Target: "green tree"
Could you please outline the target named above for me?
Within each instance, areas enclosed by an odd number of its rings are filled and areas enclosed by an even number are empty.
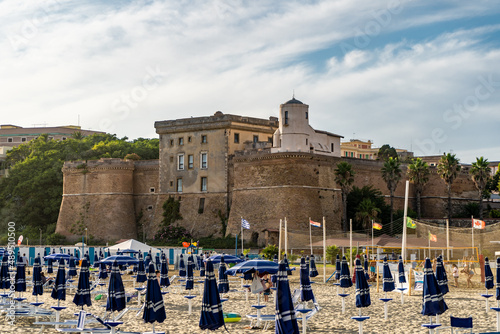
[[[398,157],[396,149],[387,144],[384,144],[383,146],[379,148],[379,150],[377,154],[377,160],[381,160],[385,161],[392,157],[393,159],[397,159]]]
[[[383,180],[386,182],[388,190],[390,191],[390,230],[391,236],[393,233],[393,205],[394,193],[400,180],[402,175],[402,171],[400,167],[400,163],[397,158],[389,157],[384,163],[381,171]]]
[[[491,170],[489,166],[488,160],[481,157],[476,159],[476,161],[472,163],[472,165],[469,171],[472,179],[478,190],[479,214],[479,219],[483,219],[483,207],[482,203],[483,201],[483,197],[488,181],[491,177]]]
[[[347,162],[343,161],[338,163],[335,170],[334,169],[336,183],[340,186],[341,190],[342,201],[343,207],[343,229],[346,233],[348,228],[347,219],[347,197],[351,189],[354,182],[355,171],[353,170],[352,165]]]
[[[348,207],[347,205],[348,218],[353,219],[353,230],[360,230],[364,228],[356,219],[356,215],[357,209],[361,202],[366,199],[370,199],[380,211],[380,214],[378,214],[379,221],[384,222],[389,221],[390,217],[390,206],[386,203],[385,198],[380,190],[376,189],[372,186],[364,186],[361,188],[354,186],[348,196]],[[383,224],[383,229],[382,231],[386,232],[386,228],[388,228],[388,224]],[[380,232],[375,231],[375,236]]]
[[[331,245],[333,246],[328,246],[326,249],[326,260],[330,262],[331,264],[335,264],[336,258],[336,256],[341,254],[341,249],[335,245]]]
[[[183,218],[180,212],[180,201],[175,199],[174,197],[170,196],[164,203],[162,207],[164,211],[162,212],[163,217],[162,224],[163,226],[167,226],[171,225],[177,221],[183,219]]]
[[[264,258],[268,260],[273,260],[275,255],[278,255],[279,251],[277,246],[275,245],[268,245],[267,247],[263,248],[260,254]]]
[[[456,178],[461,169],[461,165],[459,163],[459,159],[453,154],[448,153],[443,155],[440,159],[437,166],[437,172],[439,176],[443,179],[447,186],[448,202],[447,208],[448,214],[448,218],[450,221],[451,217],[452,208],[451,205],[451,186],[453,182]]]
[[[421,195],[425,184],[429,181],[429,177],[430,173],[428,164],[420,158],[416,158],[408,165],[407,170],[407,174],[410,182],[414,184],[415,188],[417,209],[417,218],[420,219],[421,217]]]
[[[357,208],[356,219],[361,222],[364,229],[368,231],[369,235],[371,231],[371,224],[372,220],[377,221],[378,214],[382,211],[378,208],[376,206],[369,198],[364,198]]]

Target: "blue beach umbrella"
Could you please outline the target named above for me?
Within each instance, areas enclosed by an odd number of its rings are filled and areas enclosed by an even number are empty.
[[[136,281],[138,283],[142,283],[147,281],[145,266],[142,255],[143,254],[139,253],[138,267]]]
[[[70,256],[69,261],[69,265],[68,276],[71,277],[77,276],[77,273],[75,263],[75,258],[72,256]]]
[[[199,326],[202,330],[215,330],[223,326],[224,326],[224,320],[221,302],[217,287],[213,264],[211,261],[206,261],[205,265],[206,267],[204,288]]]
[[[252,269],[258,271],[260,275],[267,274],[273,275],[278,272],[279,264],[272,261],[260,259],[253,259],[255,260],[250,260],[237,264],[225,272],[229,275],[233,275],[234,276],[239,273],[243,273],[247,272]]]
[[[0,269],[0,288],[3,289],[10,289],[10,278],[8,262],[8,256],[7,251],[2,258],[2,263]]]
[[[184,255],[180,254],[179,267],[179,276],[184,277],[186,276],[186,270],[184,261],[183,256]]]
[[[443,264],[442,258],[439,256],[437,259],[435,276],[436,276],[437,283],[443,296],[447,293],[449,292],[448,282],[446,273]],[[493,288],[493,277],[491,277],[491,282]]]
[[[359,308],[367,307],[371,305],[370,293],[368,284],[366,278],[363,267],[362,268],[360,259],[356,259],[355,266],[356,283],[355,287],[356,291],[356,307]]]
[[[159,256],[158,252],[155,256],[155,266],[156,270],[160,270],[161,266],[160,254]]]
[[[314,297],[311,286],[309,276],[309,270],[308,266],[304,257],[301,258],[300,267],[300,294],[301,300],[302,302],[306,302],[314,299]]]
[[[114,255],[101,260],[100,262],[105,264],[108,265],[112,265],[116,262],[119,266],[128,266],[136,264],[139,262],[136,258],[130,256],[122,255]]]
[[[102,258],[104,257],[104,255],[102,250],[100,247],[99,252],[99,257]]]
[[[224,256],[223,255],[220,259],[219,270],[218,269],[219,274],[218,289],[219,293],[227,293],[229,290],[229,283],[226,271],[226,265],[224,260]]]
[[[424,271],[423,294],[423,298],[422,309],[421,314],[427,316],[434,316],[439,315],[445,312],[448,308],[445,302],[442,294],[437,283],[437,281],[433,273],[430,259],[426,258],[425,262]]]
[[[219,254],[209,257],[213,264],[220,263],[222,258],[226,264],[229,263],[240,263],[244,261],[239,258],[239,257],[232,255],[222,254]]]
[[[340,283],[340,287],[345,288],[350,288],[353,284],[351,279],[349,267],[346,260],[345,256],[343,256],[342,259],[340,271],[340,279],[339,277]]]
[[[398,280],[400,284],[406,283],[405,273],[404,268],[404,266],[401,255],[399,258],[398,269]]]
[[[162,295],[161,291],[155,272],[153,263],[150,263],[149,265],[147,285],[146,293],[146,297],[143,315],[143,320],[149,323],[153,323],[153,333],[154,331],[154,322],[162,323],[166,318],[166,314]]]
[[[41,277],[41,263],[40,256],[39,256],[34,259],[33,271],[33,275],[32,278],[33,288],[32,295],[36,296],[36,302],[38,302],[38,295],[42,295],[43,293],[43,285]]]
[[[314,255],[311,254],[310,261],[310,265],[309,276],[312,277],[317,277],[319,274],[316,267]]]
[[[387,257],[384,257],[383,266],[383,291],[386,292],[390,292],[394,290],[395,288],[394,280],[387,261]]]
[[[54,261],[58,261],[61,259],[66,260],[64,261],[69,261],[69,260],[71,256],[67,254],[61,253],[54,253],[45,257],[44,260],[47,259],[51,259]]]
[[[336,261],[335,268],[336,266],[335,274],[335,278],[338,282],[340,280],[341,270],[341,261],[338,253],[336,257]]]
[[[65,264],[64,259],[60,258],[62,259],[59,259],[59,263],[55,281],[51,294],[51,298],[58,300],[58,305],[60,300],[65,300],[66,295]]]
[[[284,254],[284,258],[283,260],[285,264],[287,272],[288,275],[292,275],[292,273],[289,266],[289,262],[288,262],[286,254]]]
[[[93,268],[99,268],[99,259],[98,252],[94,252],[94,259]]]
[[[16,268],[15,283],[15,291],[19,292],[23,292],[26,291],[26,281],[25,270],[25,266],[24,262],[19,259],[18,259]]]
[[[144,261],[145,263],[145,268],[147,273],[148,273],[149,267],[150,262],[152,261],[151,250],[147,253],[147,254]]]
[[[47,272],[48,274],[52,274],[53,272],[53,259],[50,258],[46,260],[47,262]],[[46,259],[46,257],[43,258]]]
[[[496,265],[497,263],[496,270],[496,300],[499,301],[500,299],[500,257],[496,259]],[[3,267],[3,264],[2,265]]]
[[[194,284],[193,275],[194,267],[193,256],[191,255],[188,256],[187,265],[187,269],[186,282],[185,289],[187,290],[191,290],[194,288]]]
[[[125,250],[121,250],[117,251],[117,255],[129,254],[133,254],[140,253],[136,250],[132,249],[123,249]]]
[[[485,276],[485,288],[488,290],[493,288],[494,286],[494,278],[490,265],[488,257],[486,257],[485,260],[484,268]]]
[[[101,279],[106,279],[108,277],[106,265],[103,263],[99,262],[99,273],[98,278]]]
[[[276,308],[275,317],[275,322],[276,334],[298,334],[299,330],[295,313],[293,302],[291,296],[285,261],[283,260],[279,265],[279,269],[276,278],[276,299],[275,310]]]
[[[73,302],[78,306],[82,306],[82,310],[84,305],[91,306],[90,282],[89,281],[89,268],[87,259],[83,259],[81,265],[78,284],[76,293],[74,297]]]
[[[166,257],[164,253],[162,253],[161,260],[160,279],[160,287],[164,287],[167,288],[170,284],[169,278],[168,275],[168,267]]]
[[[202,261],[200,263],[200,277],[204,277],[205,275],[205,263],[206,262]]]
[[[106,311],[110,311],[112,312],[116,311],[120,311],[126,307],[125,291],[124,288],[123,283],[117,262],[116,261],[112,264],[110,278],[108,288],[108,297],[106,305]],[[153,272],[154,275],[154,269]]]
[[[279,263],[279,259],[277,254],[275,254],[273,259],[273,263],[274,262],[278,264]]]

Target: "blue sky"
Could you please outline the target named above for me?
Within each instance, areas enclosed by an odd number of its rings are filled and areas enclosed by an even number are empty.
[[[375,146],[389,145],[413,150],[418,156],[454,152],[462,162],[469,163],[479,156],[498,161],[500,156],[500,4],[495,1],[382,1],[128,1],[103,2],[58,1],[26,1],[2,0],[0,5],[0,76],[1,124],[14,124],[26,127],[44,123],[51,126],[80,123],[82,127],[115,133],[120,137],[155,137],[154,121],[210,114],[218,110],[227,113],[266,118],[277,115],[280,105],[293,95],[310,106],[310,123],[315,128],[340,134],[348,140],[354,137],[373,140]]]

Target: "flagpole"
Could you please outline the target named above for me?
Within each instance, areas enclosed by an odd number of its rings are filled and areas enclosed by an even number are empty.
[[[281,234],[282,232],[282,219],[280,219],[279,228],[279,240],[278,244],[279,243],[278,259],[279,263],[281,260],[281,254],[282,238]]]
[[[447,260],[448,262],[450,261],[450,257],[449,240],[449,219],[447,219],[446,222],[446,230],[447,246]]]
[[[243,226],[242,221],[243,219],[241,215],[241,235],[242,235],[241,239],[242,249],[242,254],[244,251],[244,245],[243,230]]]
[[[471,218],[472,230],[472,247],[471,251],[472,253],[472,257],[474,254],[474,219],[472,214]]]
[[[372,255],[373,257],[374,247],[374,232],[373,225],[374,223],[373,218],[371,224],[372,229],[371,238],[372,239],[371,242],[372,251]]]
[[[431,234],[429,230],[428,240],[429,248],[429,256],[427,257],[431,258],[431,251],[430,246],[431,248],[430,244],[431,238]]]
[[[313,254],[312,243],[312,233],[311,228],[312,230],[311,225],[311,219],[309,216],[309,224],[310,240],[310,244],[311,254],[310,252],[311,256]]]
[[[284,222],[285,222],[284,226],[285,230],[285,255],[287,254],[288,248],[287,227],[287,221],[286,216]]]
[[[326,223],[324,215],[323,218],[323,259],[324,277],[324,283],[326,283]]]
[[[352,219],[350,219],[350,252],[349,256],[350,260],[349,263],[350,261],[350,267],[352,270]]]
[[[406,249],[407,239],[406,241],[407,235],[407,225],[406,227],[407,221],[407,210],[408,206],[409,188],[409,180],[406,180],[405,194],[404,211],[403,227],[402,244],[402,249],[401,253],[403,261],[403,264],[406,260]]]

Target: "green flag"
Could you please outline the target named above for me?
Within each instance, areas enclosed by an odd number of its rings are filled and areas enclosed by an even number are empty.
[[[407,221],[406,226],[409,228],[416,229],[416,225],[413,220],[409,217],[407,217]]]

